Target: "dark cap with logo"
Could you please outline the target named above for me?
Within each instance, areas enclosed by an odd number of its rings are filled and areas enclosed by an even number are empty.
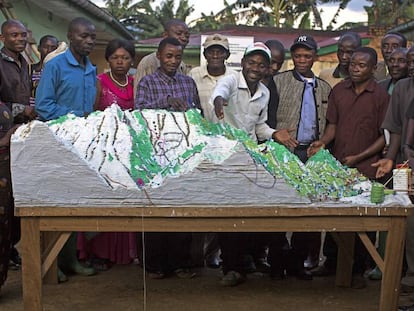
[[[303,47],[310,50],[314,50],[317,51],[318,47],[316,42],[313,37],[312,37],[308,35],[301,35],[295,39],[290,49],[291,52],[300,47]]]

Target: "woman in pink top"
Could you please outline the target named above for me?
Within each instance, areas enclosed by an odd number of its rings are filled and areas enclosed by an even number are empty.
[[[109,64],[110,70],[97,76],[97,94],[95,104],[94,106],[95,110],[103,110],[112,105],[113,104],[117,104],[122,110],[132,110],[134,107],[133,82],[133,77],[128,75],[131,66],[135,55],[134,45],[130,41],[119,39],[114,39],[108,43],[105,53],[105,57]]]
[[[123,110],[132,110],[134,107],[133,84],[133,77],[129,76],[128,72],[135,56],[135,51],[133,43],[120,39],[114,39],[108,43],[105,53],[105,57],[108,62],[111,71],[98,75],[97,86],[97,93],[94,110],[103,110],[113,104],[117,104]],[[122,232],[103,232],[98,234],[89,241],[84,234],[79,234],[78,243],[79,255],[80,259],[89,261],[98,270],[106,270],[113,264],[129,264],[137,258],[136,233]]]

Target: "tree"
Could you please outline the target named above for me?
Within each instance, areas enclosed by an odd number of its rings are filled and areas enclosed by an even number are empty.
[[[132,4],[132,0],[122,0],[124,1],[118,0],[106,0],[105,3],[105,9],[113,16],[117,19],[119,20],[126,17],[128,15],[129,9]]]
[[[322,19],[317,5],[324,3],[340,3],[337,15],[340,10],[344,9],[350,0],[237,0],[234,4],[225,6],[227,7],[217,14],[215,18],[218,24],[223,24],[224,15],[228,18],[230,10],[235,20],[235,24],[241,23],[249,25],[262,26],[271,26],[279,28],[291,28],[298,22],[301,27],[306,28],[313,28],[317,27],[323,29]],[[331,23],[336,21],[332,20]]]
[[[171,19],[176,19],[185,20],[194,10],[193,6],[189,5],[188,0],[180,0],[175,11],[175,0],[166,0],[160,3],[160,5],[154,8],[154,0],[142,0],[134,4],[133,5],[134,0],[105,0],[106,10],[116,18],[132,32],[136,39],[142,39],[161,36],[164,30],[164,26],[167,21]]]
[[[366,6],[364,7],[367,12],[368,16],[368,24],[373,25],[384,25],[393,26],[410,21],[414,19],[414,0],[367,0],[373,3],[371,6]]]

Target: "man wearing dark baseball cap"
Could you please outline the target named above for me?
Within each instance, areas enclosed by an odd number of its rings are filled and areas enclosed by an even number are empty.
[[[311,50],[313,50],[317,51],[318,47],[316,42],[313,37],[306,35],[301,35],[295,39],[290,49],[291,52],[295,50],[296,48],[301,47]]]
[[[324,131],[326,120],[326,114],[328,99],[331,89],[328,83],[315,76],[312,70],[313,63],[317,58],[317,52],[318,46],[314,38],[308,35],[303,34],[298,36],[293,42],[290,49],[291,55],[294,65],[294,69],[279,74],[273,77],[279,97],[279,101],[276,116],[277,141],[284,145],[300,158],[302,162],[307,162],[307,150],[311,143],[319,138]],[[312,250],[311,245],[320,241],[320,235],[317,233],[294,233],[291,240],[292,252],[291,265],[288,269],[288,274],[297,276],[300,279],[308,280],[312,279],[312,275],[304,269],[304,260],[306,260],[310,251]]]

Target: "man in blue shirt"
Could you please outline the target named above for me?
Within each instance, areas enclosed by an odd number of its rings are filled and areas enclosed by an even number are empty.
[[[93,105],[95,101],[96,93],[96,69],[91,63],[88,56],[95,44],[96,36],[94,25],[87,19],[80,17],[72,20],[69,25],[67,37],[70,43],[69,47],[66,52],[58,55],[52,59],[46,64],[36,92],[36,111],[42,120],[51,120],[67,114],[72,113],[79,117],[86,116],[93,111]],[[95,269],[85,267],[80,264],[77,258],[77,234],[72,234],[63,248],[59,255],[59,268],[82,275],[91,275],[95,274]],[[66,276],[59,269],[59,281],[63,282],[67,280]]]
[[[42,120],[51,120],[67,114],[72,113],[78,116],[85,116],[93,111],[93,104],[95,100],[96,92],[96,69],[87,57],[94,47],[96,38],[95,27],[91,22],[84,18],[76,18],[70,22],[67,36],[70,43],[69,48],[66,52],[55,57],[46,64],[36,92],[36,111]]]
[[[290,50],[295,69],[278,74],[273,77],[279,97],[275,118],[278,142],[290,149],[303,162],[307,161],[307,150],[311,143],[319,138],[324,131],[326,122],[325,118],[326,114],[328,99],[331,89],[328,83],[316,77],[312,70],[313,65],[317,58],[318,45],[312,36],[300,35],[294,41]],[[295,275],[300,279],[308,280],[312,279],[311,273],[304,269],[304,262],[309,256],[312,264],[319,264],[320,233],[303,233],[297,232],[292,235],[291,244],[291,251],[292,257],[289,261],[288,274]]]

